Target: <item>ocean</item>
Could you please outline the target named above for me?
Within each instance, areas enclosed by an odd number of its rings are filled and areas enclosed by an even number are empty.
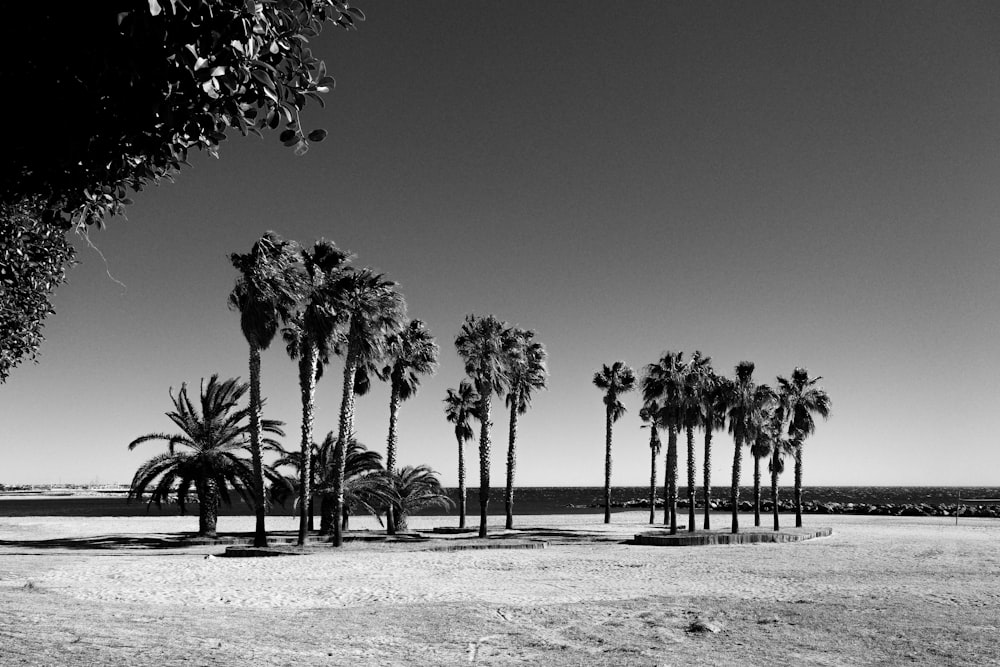
[[[178,507],[166,504],[161,508],[141,502],[127,503],[124,497],[119,495],[100,496],[67,496],[55,498],[0,497],[0,517],[35,516],[77,516],[86,517],[105,516],[178,515]],[[920,487],[827,486],[823,487],[804,487],[803,500],[821,502],[883,504],[954,504],[958,498],[1000,498],[1000,487]],[[603,487],[521,487],[514,490],[515,515],[603,513]],[[648,487],[612,487],[612,505],[648,499]],[[491,514],[504,514],[504,488],[491,488],[489,510]],[[252,510],[235,498],[233,507],[221,507],[220,515],[250,515]],[[472,487],[467,494],[467,515],[477,515],[479,511],[478,490]],[[712,499],[726,500],[729,496],[729,487],[713,487]],[[294,514],[293,505],[289,503],[284,507],[277,505],[270,510],[271,515]],[[778,498],[791,500],[793,488],[781,486]],[[752,487],[741,487],[740,501],[752,500]],[[431,509],[426,514],[456,514],[456,510]],[[764,499],[770,498],[770,487],[765,487],[762,491]],[[686,489],[682,487],[678,498],[686,498]],[[457,489],[449,489],[451,496],[457,500]],[[197,505],[190,505],[188,513],[197,512]],[[697,492],[700,503],[701,491],[698,487]],[[660,487],[657,497],[663,497]]]

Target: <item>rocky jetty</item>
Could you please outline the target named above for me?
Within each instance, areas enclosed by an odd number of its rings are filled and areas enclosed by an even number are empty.
[[[955,504],[877,504],[844,502],[821,502],[806,500],[803,504],[803,513],[814,514],[843,514],[897,516],[934,516],[941,517],[954,516],[960,507]],[[960,509],[960,516],[975,517],[1000,518],[1000,504],[961,504]],[[632,509],[650,508],[648,498],[635,498],[630,500],[612,502],[614,508]],[[731,511],[731,503],[724,499],[710,499],[710,510],[723,512]],[[779,499],[779,512],[790,513],[795,511],[794,502],[790,499]],[[753,512],[753,502],[744,500],[739,503],[739,512]],[[772,511],[771,501],[762,499],[761,512],[768,513]],[[687,498],[678,500],[678,508],[688,509]],[[593,508],[603,507],[603,502],[595,501],[588,505]],[[663,507],[663,499],[657,498],[656,507]],[[702,502],[696,502],[696,508],[703,508]]]

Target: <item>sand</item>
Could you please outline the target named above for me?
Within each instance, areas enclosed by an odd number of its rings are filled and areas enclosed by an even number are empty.
[[[148,537],[193,530],[194,517],[0,518],[0,664],[115,664],[125,656],[131,664],[224,664],[245,659],[267,664],[753,664],[1000,664],[1000,520],[921,518],[807,516],[807,525],[832,526],[834,535],[801,543],[674,548],[630,545],[625,541],[646,527],[646,512],[623,512],[606,526],[599,515],[524,516],[517,523],[524,537],[549,541],[545,549],[446,551],[356,543],[303,556],[244,559],[220,558],[223,547],[205,546],[176,549],[120,548]],[[220,531],[249,531],[253,517],[220,517]],[[454,518],[414,517],[411,529],[453,524]],[[294,530],[293,517],[269,517],[269,530]],[[697,619],[719,632],[690,632]],[[358,517],[351,528],[376,528],[372,520]]]

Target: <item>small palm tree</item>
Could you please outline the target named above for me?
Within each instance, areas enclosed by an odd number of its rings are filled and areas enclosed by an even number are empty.
[[[479,398],[474,416],[480,423],[479,459],[480,463],[480,483],[479,488],[480,516],[479,537],[487,537],[487,519],[490,484],[491,423],[491,400],[493,395],[502,395],[507,388],[509,379],[506,361],[514,342],[510,326],[491,315],[480,317],[471,314],[467,315],[455,342],[456,350],[463,360],[466,373],[474,385]]]
[[[605,405],[606,427],[605,476],[604,496],[605,512],[604,523],[611,523],[611,482],[612,460],[612,443],[613,423],[619,420],[627,410],[618,397],[635,389],[636,379],[634,371],[622,361],[616,361],[611,366],[605,365],[593,376],[593,384],[599,389],[604,391],[603,401]]]
[[[508,358],[509,389],[506,398],[507,405],[510,410],[505,502],[506,516],[506,529],[513,529],[513,495],[516,460],[516,441],[518,425],[518,417],[526,413],[531,404],[532,392],[545,389],[548,373],[545,365],[547,354],[543,344],[534,340],[534,332],[521,329],[513,330],[514,346]]]
[[[788,435],[791,443],[795,464],[794,474],[795,482],[794,492],[796,515],[796,527],[802,527],[802,450],[805,439],[815,431],[815,421],[813,415],[818,415],[826,419],[830,416],[832,404],[830,398],[826,391],[817,385],[821,377],[810,378],[807,369],[796,367],[790,379],[778,376],[778,392],[779,400],[789,416]]]
[[[301,300],[298,312],[283,334],[290,357],[299,361],[299,379],[302,402],[302,422],[299,491],[300,524],[297,544],[304,545],[311,518],[311,459],[309,451],[313,444],[313,427],[315,392],[316,384],[330,355],[330,343],[338,323],[338,315],[334,308],[334,295],[332,291],[351,255],[329,241],[320,240],[310,249],[300,250],[301,272]]]
[[[462,380],[457,391],[449,388],[445,400],[446,405],[445,410],[447,420],[455,425],[454,431],[458,445],[459,516],[459,528],[466,528],[466,474],[464,452],[465,443],[473,439],[474,433],[469,421],[473,415],[480,398],[469,381]]]
[[[677,533],[677,430],[682,425],[681,400],[684,369],[683,352],[664,352],[658,361],[647,365],[642,382],[643,400],[647,402],[655,400],[660,403],[659,422],[668,432],[665,493],[664,524],[669,523],[671,535]]]
[[[389,334],[386,343],[386,365],[379,371],[379,378],[390,383],[389,428],[387,439],[386,462],[386,471],[392,476],[396,466],[397,432],[398,413],[401,402],[407,400],[415,394],[420,384],[420,375],[432,374],[436,368],[439,349],[433,337],[420,319],[413,319],[397,332]],[[396,533],[391,504],[387,508],[387,526],[389,535]]]
[[[321,499],[322,520],[320,533],[329,534],[333,531],[330,522],[335,522],[342,530],[346,529],[349,515],[362,509],[376,516],[390,499],[384,473],[381,454],[371,450],[353,438],[348,441],[345,448],[340,448],[335,435],[331,430],[317,448],[316,467],[319,472],[315,475],[314,489]],[[344,465],[343,482],[340,487],[344,500],[338,514],[332,509],[337,486],[333,462],[338,450],[344,451]]]
[[[366,268],[347,272],[337,282],[334,288],[335,300],[334,307],[341,316],[343,324],[341,351],[345,354],[343,388],[337,443],[345,443],[354,436],[354,402],[359,369],[365,368],[383,358],[387,336],[400,329],[406,303],[396,289],[396,283]],[[333,501],[331,509],[335,517],[343,511],[344,451],[342,447],[335,447],[333,459]],[[333,546],[342,546],[341,523],[333,520]]]
[[[200,409],[189,399],[186,382],[176,395],[169,391],[175,410],[165,413],[181,431],[177,434],[151,433],[135,439],[127,447],[132,450],[143,442],[158,440],[168,442],[168,452],[147,461],[135,472],[127,499],[140,499],[152,485],[150,501],[158,506],[174,495],[183,514],[193,485],[199,506],[199,536],[215,536],[220,501],[231,504],[228,488],[232,488],[251,505],[254,474],[252,465],[240,455],[247,450],[247,438],[251,428],[247,421],[251,409],[238,407],[239,402],[248,390],[248,385],[235,378],[219,383],[217,374],[211,377],[207,386],[202,379]],[[282,422],[263,420],[261,426],[262,432],[283,436]],[[264,443],[280,449],[280,445],[271,438],[264,438]],[[277,475],[269,468],[265,468],[267,475],[276,479]]]
[[[293,269],[296,260],[295,245],[272,232],[266,232],[253,246],[248,254],[231,253],[230,260],[239,273],[235,286],[229,296],[229,307],[240,312],[241,329],[249,347],[250,389],[250,433],[252,462],[254,473],[253,495],[256,519],[254,546],[266,546],[264,479],[261,435],[260,352],[267,349],[274,338],[281,323],[289,321],[299,298],[298,275]]]
[[[414,466],[405,466],[396,473],[390,474],[392,500],[397,530],[404,533],[407,529],[408,516],[420,510],[430,507],[449,509],[455,505],[445,492],[437,477],[437,473],[424,465]]]
[[[649,444],[651,453],[650,482],[649,502],[650,506],[649,524],[655,523],[656,474],[656,462],[661,450],[661,442],[659,436],[659,415],[661,408],[657,401],[653,400],[646,403],[640,411],[639,415],[642,421],[647,424],[641,428],[650,428],[650,440]]]

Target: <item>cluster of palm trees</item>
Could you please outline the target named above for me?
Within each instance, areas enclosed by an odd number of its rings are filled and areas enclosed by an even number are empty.
[[[734,378],[718,375],[713,369],[710,358],[697,351],[686,360],[683,352],[667,351],[657,361],[647,365],[641,378],[621,360],[605,366],[593,376],[593,384],[603,391],[606,414],[605,497],[605,522],[610,523],[610,499],[613,425],[626,411],[619,397],[641,386],[643,401],[640,417],[650,431],[651,468],[650,485],[650,523],[655,522],[656,467],[661,448],[660,432],[666,430],[667,437],[664,519],[672,534],[677,532],[678,461],[677,442],[680,432],[686,436],[687,469],[688,531],[695,531],[695,494],[696,490],[695,431],[700,429],[704,435],[703,468],[703,529],[710,529],[712,443],[713,433],[728,427],[735,443],[730,494],[733,534],[738,532],[739,488],[744,447],[748,447],[754,460],[754,503],[755,525],[760,526],[761,462],[767,459],[770,472],[774,530],[779,530],[777,493],[778,479],[787,457],[794,458],[796,526],[802,526],[802,456],[805,439],[815,431],[815,416],[829,417],[831,406],[829,394],[817,384],[821,377],[811,377],[805,368],[796,367],[789,378],[778,376],[775,388],[753,382],[753,362],[743,361],[736,366]]]
[[[298,361],[302,406],[302,424],[298,495],[300,513],[299,544],[306,542],[314,478],[312,465],[314,399],[316,383],[333,355],[344,357],[343,388],[337,435],[319,477],[324,481],[321,532],[332,534],[333,545],[341,546],[345,496],[344,488],[348,446],[354,439],[354,397],[367,391],[372,375],[391,384],[390,419],[385,467],[387,477],[396,477],[397,423],[400,404],[416,392],[420,376],[434,372],[439,350],[422,321],[407,319],[405,302],[395,283],[380,273],[350,265],[351,255],[328,240],[317,241],[312,248],[303,248],[269,231],[245,254],[232,253],[231,260],[239,275],[229,299],[230,306],[240,313],[240,325],[249,347],[250,387],[249,432],[254,484],[252,489],[256,518],[254,545],[266,546],[264,478],[261,435],[260,352],[268,348],[280,330],[291,358]],[[397,530],[392,504],[386,506],[389,533]]]
[[[459,528],[466,528],[466,491],[464,446],[474,435],[470,419],[478,420],[480,426],[479,449],[480,472],[479,495],[480,513],[479,536],[486,537],[489,493],[490,489],[491,421],[493,396],[505,397],[509,415],[509,428],[505,493],[506,529],[513,529],[513,499],[516,463],[516,445],[519,417],[527,412],[534,392],[545,389],[548,375],[546,364],[547,353],[542,343],[538,342],[533,331],[510,325],[492,315],[478,316],[469,314],[455,340],[456,349],[463,362],[467,378],[460,382],[458,389],[448,389],[445,401],[446,418],[455,425],[455,433],[458,445],[459,511]]]

